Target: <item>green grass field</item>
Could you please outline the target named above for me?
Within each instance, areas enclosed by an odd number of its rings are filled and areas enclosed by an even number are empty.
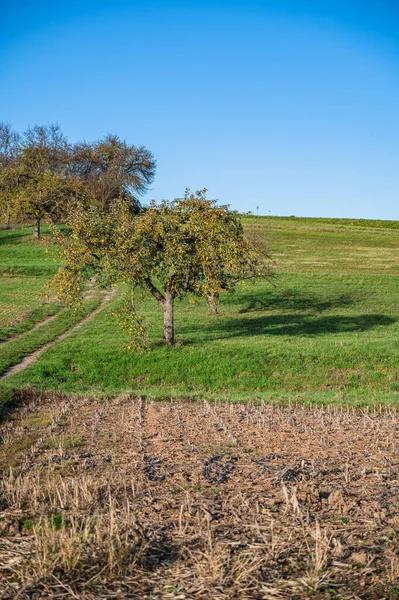
[[[30,385],[41,390],[62,390],[72,393],[90,392],[111,394],[128,391],[153,397],[204,397],[235,400],[264,399],[361,404],[397,404],[399,396],[399,222],[265,217],[244,217],[245,228],[260,228],[270,238],[276,263],[276,287],[263,283],[241,285],[235,294],[222,298],[220,305],[221,316],[209,316],[204,302],[193,305],[189,298],[176,304],[177,347],[171,348],[162,345],[162,314],[153,300],[145,295],[138,303],[149,329],[152,350],[141,354],[127,351],[127,340],[111,313],[124,294],[121,288],[108,307],[69,337],[45,351],[38,361],[19,374],[6,378],[1,386],[17,388]],[[31,229],[0,233],[0,309],[0,327],[9,328],[7,308],[11,304],[11,319],[28,313],[39,304],[38,292],[56,269],[54,262],[45,260],[45,245],[31,240]],[[11,339],[0,345],[2,355],[11,349]],[[18,300],[15,304],[9,300],[17,292]]]
[[[45,294],[45,285],[57,269],[57,265],[45,253],[45,240],[37,241],[32,240],[33,227],[26,227],[16,230],[0,230],[0,342],[13,334],[22,333],[26,328],[28,323],[32,321],[32,325],[39,321],[43,317],[55,314],[56,307],[46,308],[42,307],[46,299]],[[48,229],[44,228],[44,234],[48,233]]]

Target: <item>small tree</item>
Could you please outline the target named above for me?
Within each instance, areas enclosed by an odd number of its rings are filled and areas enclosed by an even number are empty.
[[[261,255],[244,237],[242,225],[238,213],[207,199],[204,190],[193,194],[188,190],[183,198],[157,205],[153,202],[148,209],[135,217],[123,201],[116,210],[104,216],[94,209],[87,211],[79,207],[71,214],[69,235],[57,233],[56,237],[65,261],[56,278],[55,283],[64,298],[74,303],[78,298],[85,280],[97,272],[108,282],[128,281],[134,289],[138,287],[146,289],[164,310],[164,340],[169,346],[175,343],[174,320],[174,300],[190,293],[203,298],[215,297],[222,292],[232,292],[237,282],[243,279],[271,277],[270,258]]]
[[[34,220],[34,236],[37,240],[40,236],[40,226],[42,219],[49,217],[53,220],[59,221],[67,213],[70,203],[87,198],[86,190],[79,180],[52,172],[48,169],[42,173],[35,174],[35,173],[30,174],[26,171],[20,172],[17,170],[16,174],[19,184],[13,195],[13,201],[16,210],[25,216]]]
[[[65,212],[66,202],[70,195],[70,190],[76,187],[72,178],[67,176],[66,170],[69,149],[68,144],[58,125],[46,125],[29,128],[18,141],[17,150],[6,164],[0,165],[0,187],[7,192],[6,199],[15,214],[19,213],[35,220],[35,237],[40,237],[40,223],[42,218],[46,216],[58,217]]]

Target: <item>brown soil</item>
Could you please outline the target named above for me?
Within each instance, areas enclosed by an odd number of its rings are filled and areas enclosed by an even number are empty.
[[[1,598],[40,598],[241,599],[310,598],[378,599],[399,597],[399,458],[397,452],[399,413],[392,411],[348,411],[335,409],[174,402],[158,403],[123,396],[112,400],[70,399],[54,395],[30,396],[27,391],[24,406],[2,428],[3,451],[0,463],[4,478],[0,486],[0,586]]]

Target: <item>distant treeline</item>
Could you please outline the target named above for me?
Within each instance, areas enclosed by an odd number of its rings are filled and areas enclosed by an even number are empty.
[[[31,220],[35,222],[36,236],[40,235],[40,219],[47,218],[58,221],[63,219],[72,200],[78,200],[108,211],[115,200],[122,198],[129,201],[133,211],[139,209],[139,198],[148,188],[154,177],[156,165],[153,155],[146,147],[129,144],[115,135],[108,134],[104,137],[93,142],[83,141],[70,143],[58,124],[38,125],[29,128],[21,134],[13,130],[9,123],[0,123],[0,215],[5,225],[9,226],[12,220]]]

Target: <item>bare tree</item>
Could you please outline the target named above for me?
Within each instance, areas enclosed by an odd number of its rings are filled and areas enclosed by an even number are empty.
[[[107,136],[93,143],[81,142],[74,145],[71,151],[69,168],[71,173],[80,178],[100,209],[108,211],[116,198],[128,199],[133,210],[139,208],[139,198],[148,188],[154,178],[156,163],[152,154],[146,147],[130,145],[115,135],[108,134]]]

